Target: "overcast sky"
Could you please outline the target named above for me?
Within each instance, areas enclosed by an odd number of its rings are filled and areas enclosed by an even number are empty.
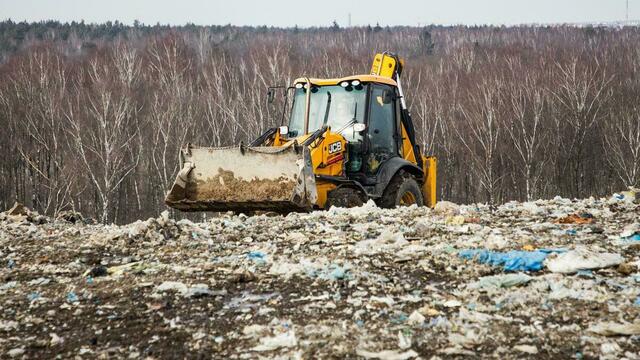
[[[408,25],[441,24],[510,24],[607,22],[625,19],[626,0],[369,0],[365,1],[343,0],[127,0],[0,0],[0,19],[36,21],[52,19],[63,21],[101,22],[118,20],[130,24],[136,19],[146,24],[158,23],[180,25],[189,22],[197,24],[269,25],[278,26],[329,26],[334,19],[342,26],[347,25],[349,12],[352,25]],[[630,19],[640,19],[640,0],[629,0]]]

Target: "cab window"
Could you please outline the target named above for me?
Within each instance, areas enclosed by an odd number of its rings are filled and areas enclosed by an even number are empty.
[[[392,87],[384,85],[374,85],[371,93],[369,115],[368,135],[369,155],[367,161],[367,169],[370,174],[376,174],[381,164],[392,157],[397,156],[396,127],[395,92]]]

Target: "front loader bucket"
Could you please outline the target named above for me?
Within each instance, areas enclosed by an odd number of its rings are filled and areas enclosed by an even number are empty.
[[[195,147],[188,145],[181,149],[180,158],[182,167],[173,186],[166,197],[165,202],[170,207],[184,211],[253,211],[257,210],[283,212],[310,210],[316,202],[317,196],[314,177],[308,148],[284,147],[247,147],[242,145],[238,147],[216,148]]]

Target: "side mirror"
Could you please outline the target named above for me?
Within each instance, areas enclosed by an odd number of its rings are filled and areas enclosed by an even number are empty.
[[[274,101],[275,95],[275,91],[273,89],[269,88],[267,94],[267,100],[269,104],[272,104]]]
[[[360,133],[366,130],[366,125],[362,123],[355,123],[353,126],[353,130],[356,132]]]
[[[279,134],[282,135],[288,135],[289,131],[288,126],[280,126],[279,129]]]

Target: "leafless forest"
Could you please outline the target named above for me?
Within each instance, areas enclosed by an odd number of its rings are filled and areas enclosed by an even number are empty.
[[[278,29],[222,27],[120,27],[116,35],[92,36],[72,31],[62,36],[58,28],[50,28],[34,36],[30,31],[17,42],[5,36],[3,44],[13,44],[0,55],[0,139],[3,154],[0,158],[0,208],[7,208],[16,200],[50,216],[69,208],[105,222],[121,223],[158,214],[165,209],[163,198],[178,169],[177,151],[184,142],[215,146],[247,142],[267,128],[279,125],[282,105],[266,103],[266,86],[288,84],[297,76],[332,77],[367,72],[375,51],[393,50],[407,60],[403,78],[406,95],[422,147],[439,158],[439,198],[460,202],[500,202],[560,196],[584,197],[608,194],[640,183],[640,28],[517,27],[513,28],[479,27]],[[18,26],[4,22],[4,29]]]

